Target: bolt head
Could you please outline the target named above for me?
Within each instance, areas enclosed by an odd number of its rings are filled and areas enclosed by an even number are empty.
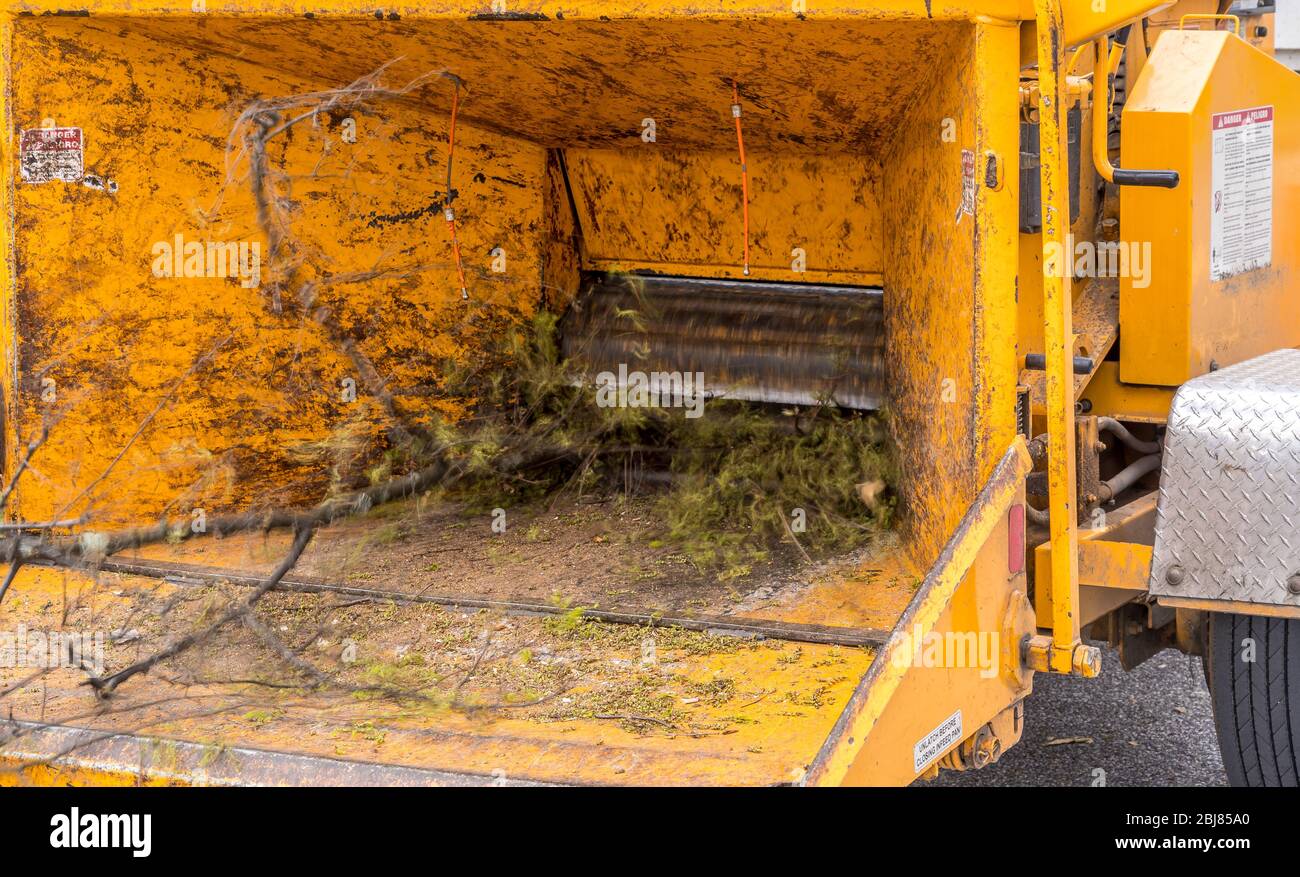
[[[1099,648],[1092,646],[1078,645],[1072,656],[1073,670],[1079,675],[1085,678],[1095,678],[1101,673],[1101,653]]]
[[[1184,569],[1179,565],[1176,564],[1169,567],[1165,575],[1165,579],[1168,585],[1174,587],[1178,587],[1185,581],[1186,575]]]
[[[1287,589],[1291,594],[1300,595],[1300,572],[1297,572],[1289,577],[1287,581]]]

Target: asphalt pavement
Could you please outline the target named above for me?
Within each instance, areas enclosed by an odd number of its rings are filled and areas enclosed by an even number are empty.
[[[1082,785],[1133,786],[1221,786],[1227,784],[1214,730],[1209,696],[1199,660],[1168,649],[1128,673],[1120,669],[1117,652],[1104,648],[1102,676],[1091,680],[1037,673],[1034,692],[1027,701],[1023,738],[995,764],[975,772],[943,771],[934,786],[1069,786]]]

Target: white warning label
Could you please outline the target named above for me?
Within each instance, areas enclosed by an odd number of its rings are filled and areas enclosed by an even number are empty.
[[[1268,106],[1212,115],[1212,120],[1211,279],[1215,281],[1271,264],[1273,195],[1273,106]]]
[[[960,709],[915,744],[914,749],[914,769],[917,774],[927,767],[948,748],[962,739],[962,714]]]
[[[23,130],[20,136],[20,174],[23,181],[29,183],[43,183],[59,180],[66,182],[75,182],[81,179],[84,173],[84,151],[82,129],[67,127],[46,128]]]

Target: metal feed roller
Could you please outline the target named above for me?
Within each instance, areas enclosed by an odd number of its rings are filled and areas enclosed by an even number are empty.
[[[877,409],[884,400],[884,345],[883,300],[881,289],[652,276],[596,274],[586,276],[581,292],[561,322],[562,353],[589,381],[601,372],[638,371],[645,373],[703,373],[706,396],[768,403],[810,405],[825,401],[855,409]]]

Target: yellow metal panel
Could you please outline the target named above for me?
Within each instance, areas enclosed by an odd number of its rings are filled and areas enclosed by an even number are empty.
[[[651,270],[661,273],[743,278],[743,232],[740,217],[741,191],[737,153],[681,153],[650,145],[644,149],[611,151],[568,150],[566,156],[591,269]],[[881,254],[882,227],[879,205],[880,172],[876,162],[862,155],[798,157],[746,150],[750,179],[751,279],[868,285],[880,283],[883,266]],[[797,249],[804,251],[801,270],[796,270]]]
[[[1058,0],[1038,0],[1038,49],[1040,144],[1042,206],[1045,371],[1045,411],[1049,449],[1047,465],[1053,576],[1057,588],[1052,603],[1052,643],[1048,666],[1061,672],[1070,672],[1079,640],[1077,530],[1075,506],[1076,474],[1072,317],[1073,305],[1071,273],[1061,262],[1069,250],[1068,160],[1065,124],[1065,61],[1060,31],[1061,11]]]
[[[6,696],[5,715],[16,719],[94,727],[101,730],[205,744],[217,758],[223,748],[244,746],[317,756],[549,782],[624,785],[754,785],[798,782],[874,654],[869,650],[809,644],[748,643],[718,651],[674,649],[660,643],[661,657],[672,669],[644,676],[651,692],[732,680],[747,697],[701,698],[679,706],[701,730],[669,732],[652,725],[639,731],[622,726],[618,716],[586,716],[551,721],[546,715],[523,716],[521,708],[477,711],[379,698],[359,699],[347,691],[275,690],[233,682],[216,672],[210,681],[179,687],[156,674],[137,677],[116,691],[110,708],[97,700],[80,669],[53,668],[32,685],[29,666],[0,667],[0,687],[27,679]],[[89,574],[25,567],[0,608],[0,625],[5,631],[58,629],[68,595],[78,595],[78,611],[93,605],[97,619],[115,611],[125,618],[131,609]],[[14,762],[0,745],[0,786],[21,782],[73,781],[112,784],[133,782],[133,773],[114,769],[62,772],[58,767],[13,773]],[[367,609],[375,637],[383,637],[382,626],[406,623],[428,630],[420,607],[375,604]],[[620,646],[604,646],[598,661],[623,679],[636,677],[641,645],[639,636]],[[239,634],[226,628],[214,643],[214,655],[241,651]],[[600,691],[602,682],[585,670],[564,697]],[[155,581],[124,577],[114,585],[129,591],[172,587]],[[582,659],[580,640],[551,641],[557,656]],[[135,647],[109,645],[109,661],[132,660]],[[265,725],[240,719],[254,707],[277,716]],[[259,605],[268,611],[279,599],[301,607],[296,596],[272,594]],[[546,635],[538,620],[512,615],[511,625],[536,625],[538,638]],[[201,777],[177,776],[173,782],[201,781]],[[149,637],[153,628],[137,621]]]
[[[565,178],[562,154],[557,150],[548,151],[545,198],[543,199],[547,229],[544,239],[543,269],[542,276],[543,297],[548,308],[558,313],[564,310],[576,294],[580,285],[580,275],[585,250],[569,195],[568,183]]]
[[[445,173],[446,119],[378,103],[369,115],[358,115],[356,143],[343,139],[343,112],[300,126],[269,149],[296,251],[273,260],[252,194],[246,163],[232,162],[226,143],[237,113],[258,94],[292,94],[319,87],[228,57],[214,46],[191,49],[178,64],[177,48],[101,19],[54,18],[22,19],[15,30],[11,114],[16,128],[39,128],[48,121],[83,129],[86,173],[106,181],[103,188],[61,183],[16,186],[13,233],[20,266],[13,292],[18,334],[7,350],[19,381],[10,436],[33,436],[45,415],[59,420],[40,456],[42,478],[23,484],[17,509],[31,521],[80,514],[78,495],[109,469],[97,491],[120,497],[111,510],[117,519],[156,514],[179,497],[205,508],[241,503],[251,494],[291,501],[318,494],[325,472],[301,472],[296,455],[344,424],[371,440],[384,420],[358,372],[313,323],[301,321],[295,299],[309,282],[343,330],[365,336],[357,343],[394,389],[437,385],[437,359],[455,355],[477,335],[452,332],[466,318],[437,201]],[[458,132],[460,233],[475,302],[528,312],[536,301],[543,229],[541,199],[545,154],[541,148],[463,124]],[[183,246],[230,242],[256,244],[263,255],[260,284],[223,276],[159,276],[159,259],[171,271]],[[490,271],[490,251],[499,246],[510,255],[506,274]],[[270,291],[287,282],[280,294],[295,305],[277,316]],[[337,389],[347,377],[361,389],[354,404]],[[444,79],[429,97],[451,98]],[[198,259],[197,274],[209,274],[206,258]]]
[[[975,403],[975,371],[983,354],[975,350],[976,222],[962,211],[963,149],[979,154],[977,108],[970,89],[976,75],[974,28],[967,28],[960,43],[951,44],[945,68],[930,71],[926,100],[900,119],[881,193],[884,216],[885,306],[889,400],[893,429],[899,438],[904,473],[928,472],[927,477],[906,478],[900,486],[918,566],[928,567],[955,527],[979,486],[975,455],[980,417],[1010,417],[1011,410],[978,412]]]
[[[1300,301],[1290,280],[1300,268],[1300,243],[1288,222],[1300,209],[1300,77],[1233,35],[1223,31],[1168,31],[1160,37],[1124,108],[1122,160],[1126,167],[1173,168],[1182,178],[1175,190],[1125,187],[1120,191],[1124,238],[1151,246],[1150,287],[1135,288],[1132,277],[1121,279],[1121,380],[1127,383],[1175,386],[1199,374],[1276,349],[1300,344]],[[1264,106],[1274,107],[1272,264],[1218,281],[1211,280],[1210,228],[1216,195],[1212,190],[1212,115]]]
[[[230,55],[230,46],[239,46],[238,59],[292,78],[325,87],[346,84],[388,62],[386,79],[396,84],[444,68],[465,81],[460,118],[470,124],[547,147],[630,148],[647,151],[698,149],[734,154],[737,146],[731,110],[733,79],[740,85],[747,147],[757,152],[871,154],[894,135],[893,116],[920,95],[925,73],[940,65],[948,42],[964,25],[949,21],[900,22],[863,17],[801,21],[793,16],[658,17],[644,14],[621,19],[569,17],[559,21],[482,21],[465,15],[377,20],[372,16],[344,18],[172,16],[125,18],[124,27],[184,52],[196,49]],[[441,79],[404,102],[446,116],[451,98]],[[644,142],[646,118],[655,120],[655,142]],[[87,19],[66,19],[68,34]]]
[[[936,547],[973,489],[971,302],[973,221],[952,223],[961,195],[961,148],[975,144],[970,86],[932,62],[953,45],[969,47],[971,25],[926,21],[907,26],[861,15],[846,23],[792,18],[488,22],[454,18],[241,18],[182,14],[150,17],[24,16],[18,20],[11,75],[14,126],[73,125],[85,130],[88,172],[116,184],[116,192],[65,184],[19,187],[13,216],[22,269],[7,304],[18,308],[7,374],[18,374],[11,435],[29,436],[47,410],[42,381],[52,380],[64,425],[42,455],[46,482],[31,482],[12,513],[36,519],[64,510],[129,441],[135,429],[192,367],[195,384],[162,408],[100,490],[132,499],[113,504],[117,515],[155,514],[178,496],[208,508],[238,505],[254,494],[271,501],[300,499],[319,490],[321,475],[294,462],[339,427],[376,441],[382,412],[332,393],[351,367],[310,326],[276,315],[264,291],[216,278],[157,278],[149,273],[156,243],[248,240],[270,248],[239,161],[228,180],[228,138],[237,113],[255,97],[340,87],[395,57],[384,82],[397,87],[444,64],[465,80],[457,164],[458,224],[474,302],[527,312],[538,302],[539,277],[560,305],[575,287],[577,231],[591,232],[604,268],[637,254],[661,266],[690,257],[697,273],[726,273],[739,246],[740,226],[727,79],[740,79],[748,141],[754,145],[754,242],[764,270],[788,280],[792,248],[804,244],[810,270],[803,278],[876,283],[884,273],[883,248],[908,248],[915,265],[898,260],[893,284],[917,345],[936,349],[929,373],[909,364],[908,410],[966,480],[927,479],[946,498],[916,506]],[[439,212],[451,87],[434,80],[361,116],[356,144],[341,139],[341,113],[297,128],[272,149],[271,161],[286,178],[276,197],[292,214],[293,257],[266,260],[268,280],[293,276],[291,297],[308,281],[394,389],[437,387],[437,359],[474,348]],[[592,144],[620,146],[603,176],[575,173],[578,181],[616,184],[607,209],[582,229],[567,229],[562,175],[546,149],[564,147],[580,165]],[[669,223],[672,197],[649,194],[644,166],[629,155],[660,165],[683,162],[682,186],[701,194],[704,206]],[[898,150],[909,164],[891,185],[896,227],[881,229],[879,165]],[[907,104],[926,87],[925,75],[942,80],[944,98],[900,126]],[[954,235],[953,262],[931,259],[922,231],[934,242]],[[935,176],[912,141],[943,155],[943,173]],[[776,53],[805,74],[773,76],[768,59]],[[953,395],[938,423],[930,411],[935,387]],[[960,144],[935,136],[949,117],[960,120]],[[935,196],[918,212],[912,184],[931,186]],[[601,224],[625,210],[624,239]],[[508,256],[505,274],[488,269],[497,247]],[[644,118],[658,119],[656,142],[642,140]],[[640,217],[625,211],[654,197],[658,206]],[[989,407],[1005,435],[1010,407]],[[988,123],[1006,152],[1011,128]],[[988,346],[1006,355],[1005,326]],[[1003,300],[1011,288],[1004,270],[995,285]],[[305,381],[330,392],[294,393]],[[1012,190],[994,197],[1006,214]]]
[[[995,189],[977,176],[975,231],[975,350],[976,470],[979,481],[987,478],[1014,437],[1017,423],[1007,413],[1014,411],[1018,369],[1017,344],[1018,320],[1017,310],[1019,230],[1019,177],[1018,74],[1012,62],[1019,42],[1018,28],[989,25],[976,29],[976,157],[986,162],[995,158],[1001,176]]]
[[[1174,391],[1170,388],[1123,383],[1119,381],[1119,363],[1114,361],[1102,362],[1082,393],[1082,398],[1089,404],[1088,413],[1097,416],[1110,416],[1123,421],[1145,423],[1162,424],[1166,422],[1171,405]]]
[[[1148,585],[1152,547],[1144,544],[1087,540],[1079,544],[1080,571],[1080,583],[1101,586],[1119,589],[1146,592]]]
[[[1166,9],[1174,4],[1174,0],[1124,0],[1120,3],[1113,0],[1099,3],[1094,0],[1064,0],[1061,4],[1063,24],[1063,38],[1066,46],[1073,46],[1115,30],[1140,18]],[[1024,17],[1028,19],[1022,27],[1023,37],[1021,52],[1021,62],[1023,66],[1033,66],[1037,61],[1034,48],[1036,44],[1036,26],[1031,9]]]
[[[967,710],[963,725],[963,738],[1027,692],[1027,683],[1017,672],[1006,676],[1004,662],[995,675],[981,675],[979,667],[916,664],[917,645],[929,634],[995,632],[1018,642],[1020,630],[1002,631],[1013,590],[1023,587],[1024,573],[1008,573],[1008,511],[1023,500],[1023,481],[1031,466],[1023,440],[1015,440],[924,581],[916,598],[900,619],[894,635],[861,680],[809,772],[807,782],[819,785],[905,783],[917,778],[912,759],[914,744],[946,719],[957,704]],[[1018,648],[999,660],[1019,662]]]
[[[932,0],[928,6],[915,0],[817,0],[804,12],[796,13],[789,2],[766,0],[707,0],[698,3],[687,0],[565,0],[559,3],[536,0],[511,0],[504,15],[494,17],[490,4],[463,0],[443,0],[427,3],[393,3],[379,9],[369,0],[208,0],[204,6],[208,15],[259,17],[311,14],[319,18],[361,16],[395,20],[415,18],[477,18],[487,20],[497,17],[508,23],[541,19],[653,18],[658,17],[837,18],[891,18],[921,21],[987,18],[1013,20],[1019,17],[1032,17],[1032,7],[1024,0]],[[191,14],[194,6],[187,0],[86,0],[75,7],[96,14],[121,14],[137,16]],[[58,0],[23,0],[5,5],[16,14],[47,11],[54,14],[69,7]],[[1087,6],[1092,0],[1070,0],[1088,19]],[[1118,5],[1125,10],[1141,0],[1124,0]]]
[[[920,21],[951,20],[994,22],[1033,21],[1033,0],[934,0],[919,5],[915,0],[820,0],[797,12],[789,3],[766,0],[717,0],[702,2],[679,0],[567,0],[563,2],[541,2],[537,0],[512,0],[504,20],[555,19],[577,20],[602,18],[705,17],[797,18],[801,20],[868,18]],[[398,20],[414,18],[494,17],[486,6],[471,1],[388,5],[377,11],[371,0],[329,0],[325,3],[298,0],[211,0],[205,6],[208,15],[256,17],[300,14],[307,11],[320,18],[366,15]],[[1171,5],[1173,0],[1064,0],[1065,37],[1073,45],[1109,31],[1148,12]],[[192,12],[192,4],[172,0],[86,0],[75,8],[97,14],[184,14]],[[62,11],[59,0],[27,0],[7,6],[15,12]]]
[[[1105,515],[1096,526],[1081,530],[1078,546],[1078,579],[1081,588],[1080,607],[1080,625],[1089,624],[1102,614],[1147,590],[1152,549],[1156,494],[1152,492]],[[1051,544],[1044,543],[1037,546],[1034,553],[1035,609],[1040,627],[1050,626],[1053,615]]]

